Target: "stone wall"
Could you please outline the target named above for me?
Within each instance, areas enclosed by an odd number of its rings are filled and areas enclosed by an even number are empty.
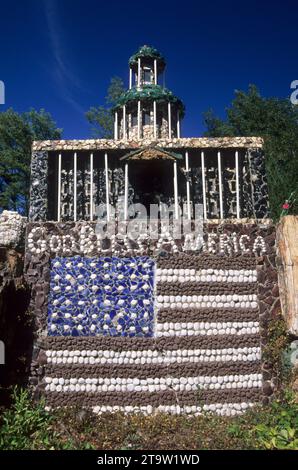
[[[200,413],[205,410],[227,415],[236,415],[258,402],[266,403],[274,390],[275,379],[262,357],[262,351],[267,341],[267,326],[280,309],[275,261],[275,230],[273,225],[230,223],[205,225],[203,247],[199,250],[182,240],[162,239],[135,245],[114,240],[111,245],[103,246],[97,242],[93,224],[80,223],[59,223],[29,224],[26,253],[26,279],[32,287],[31,310],[35,317],[36,335],[31,375],[31,384],[37,397],[45,394],[48,406],[83,405],[98,412],[122,410],[126,412],[139,411],[149,414],[157,410],[173,413]]]
[[[27,220],[25,217],[23,217],[16,212],[4,210],[0,216],[0,246],[2,247],[20,249],[24,248],[25,242],[25,228]]]
[[[87,150],[132,149],[154,144],[166,149],[173,148],[226,148],[263,148],[263,139],[259,137],[219,137],[217,138],[203,137],[201,138],[163,138],[155,140],[151,138],[140,141],[136,139],[126,140],[102,139],[68,140],[58,140],[34,141],[32,148],[33,152],[38,151],[56,151],[71,150],[75,151],[82,150]]]
[[[1,351],[0,364],[0,405],[8,403],[11,390],[11,387],[17,384],[22,385],[26,384],[27,379],[30,368],[32,341],[30,318],[26,313],[29,302],[30,292],[24,278],[23,270],[24,264],[24,259],[25,229],[26,219],[15,212],[3,211],[0,217],[0,331]]]

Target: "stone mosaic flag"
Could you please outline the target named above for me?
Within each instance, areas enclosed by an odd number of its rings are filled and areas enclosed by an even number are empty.
[[[126,258],[112,257],[91,258],[83,257],[55,258],[51,260],[51,277],[48,307],[48,339],[45,389],[48,405],[55,406],[76,404],[90,407],[97,412],[122,410],[126,412],[139,411],[150,413],[154,410],[176,413],[199,413],[210,410],[222,414],[237,414],[259,401],[262,393],[261,357],[255,259],[249,257],[239,260],[215,257],[208,258],[208,268],[204,257],[183,255],[155,260],[147,256]]]

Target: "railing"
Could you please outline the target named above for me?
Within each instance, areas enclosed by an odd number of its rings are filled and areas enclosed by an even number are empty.
[[[56,159],[54,173],[55,185],[51,184],[49,193],[54,208],[49,216],[51,220],[63,221],[68,220],[95,220],[98,216],[98,205],[106,205],[105,217],[109,221],[111,214],[111,206],[117,205],[117,210],[125,220],[130,219],[128,206],[134,203],[134,182],[130,169],[136,162],[127,160],[124,165],[114,155],[110,156],[107,152],[97,153],[61,152],[55,155],[49,156]],[[169,198],[174,205],[174,218],[177,219],[182,206],[186,205],[187,219],[192,219],[194,215],[194,205],[200,203],[203,207],[203,219],[209,219],[240,218],[242,213],[243,190],[241,185],[245,171],[243,159],[238,150],[232,152],[210,150],[194,153],[190,151],[184,151],[184,161],[172,161],[172,176],[167,175],[169,190],[173,192]],[[154,161],[147,161],[148,166]]]

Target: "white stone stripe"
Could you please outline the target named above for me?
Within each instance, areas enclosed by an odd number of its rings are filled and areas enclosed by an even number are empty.
[[[239,269],[241,270],[229,269],[225,270],[219,269],[203,269],[199,270],[193,269],[184,269],[158,268],[156,271],[156,280],[159,282],[187,282],[191,281],[198,282],[236,282],[240,283],[253,282],[257,282],[257,270],[251,270]]]
[[[243,375],[207,376],[181,377],[179,378],[172,377],[139,379],[140,378],[75,378],[65,379],[62,377],[45,377],[46,387],[46,391],[53,392],[88,392],[92,393],[113,392],[157,392],[171,390],[179,392],[188,391],[194,391],[198,389],[212,390],[258,388],[262,386],[262,374],[245,374]]]
[[[169,295],[158,295],[156,303],[157,308],[200,308],[204,307],[221,308],[257,308],[257,294],[247,294],[243,295],[237,294],[222,294],[220,295],[175,295],[177,296]]]
[[[177,323],[168,322],[156,324],[156,329],[155,336],[159,337],[162,336],[176,336],[209,335],[233,335],[256,334],[259,332],[259,322],[248,321],[250,322],[193,322]]]
[[[177,414],[190,414],[197,416],[207,412],[213,412],[219,415],[226,416],[235,416],[244,413],[249,408],[253,407],[256,403],[248,402],[244,402],[240,403],[224,403],[206,404],[201,407],[189,405],[190,406],[180,406],[176,404],[170,405],[161,405],[157,407],[152,407],[151,405],[139,406],[104,406],[96,406],[92,408],[93,412],[97,414],[123,412],[126,414],[135,413],[139,413],[147,415],[158,413]]]
[[[233,362],[240,361],[249,362],[256,361],[261,359],[261,347],[244,347],[242,348],[204,349],[165,350],[162,354],[157,351],[149,350],[130,351],[94,350],[73,351],[65,350],[50,350],[46,351],[47,359],[47,363],[60,364],[115,364],[119,365],[124,364],[166,364],[192,362],[190,363],[203,362],[222,362],[220,361]]]

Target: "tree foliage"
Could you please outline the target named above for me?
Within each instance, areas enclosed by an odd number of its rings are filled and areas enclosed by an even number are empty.
[[[93,137],[100,138],[113,138],[114,124],[114,119],[112,110],[119,98],[125,91],[124,84],[121,78],[117,77],[112,77],[107,91],[107,95],[105,98],[105,105],[101,105],[96,107],[91,107],[86,113],[86,117],[88,121],[91,125],[91,132]]]
[[[30,174],[31,148],[33,140],[53,139],[57,139],[61,137],[61,129],[57,129],[56,125],[49,113],[42,109],[39,112],[33,109],[27,112],[20,114],[11,109],[0,113],[0,211],[5,209],[12,210],[16,210],[23,214],[28,214],[29,198]]]
[[[265,142],[264,147],[269,189],[269,196],[272,216],[276,219],[280,216],[282,204],[291,197],[292,205],[289,210],[293,213],[298,214],[298,107],[292,105],[289,99],[269,98],[262,97],[255,85],[250,85],[248,91],[235,91],[235,97],[230,106],[226,111],[226,119],[223,120],[215,116],[211,109],[204,114],[204,120],[207,130],[205,135],[210,137],[225,136],[262,136]]]

